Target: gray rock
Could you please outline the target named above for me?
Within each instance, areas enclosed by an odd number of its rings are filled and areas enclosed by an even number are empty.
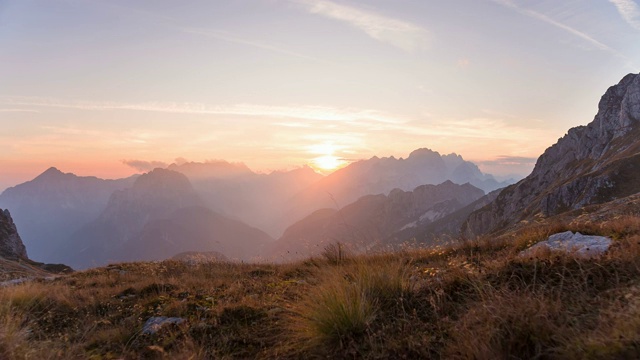
[[[594,236],[584,235],[578,232],[574,233],[569,231],[552,235],[546,240],[538,243],[528,249],[521,252],[519,256],[524,257],[529,256],[539,249],[544,248],[554,251],[562,251],[586,258],[602,255],[608,250],[612,242],[610,238],[599,236]]]
[[[15,224],[8,210],[2,211],[0,208],[0,256],[10,260],[27,259],[27,254],[26,249],[19,235]]]
[[[156,333],[163,327],[169,324],[179,325],[185,322],[186,320],[182,318],[174,317],[150,317],[145,323],[142,330],[142,335],[152,335]]]

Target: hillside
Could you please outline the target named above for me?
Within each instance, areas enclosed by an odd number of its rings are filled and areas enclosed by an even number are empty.
[[[590,221],[527,226],[501,239],[488,239],[452,247],[391,253],[338,259],[329,251],[321,257],[283,265],[264,264],[163,262],[118,264],[86,271],[49,281],[28,283],[0,289],[0,357],[4,359],[164,358],[179,359],[237,358],[278,359],[319,358],[429,358],[433,359],[506,358],[633,358],[639,357],[640,328],[637,323],[640,294],[640,223],[637,216],[617,216]],[[520,251],[553,233],[567,230],[609,236],[615,241],[609,253],[595,258],[583,258],[561,252],[539,252],[534,256],[518,257]],[[639,202],[625,210],[640,211]]]

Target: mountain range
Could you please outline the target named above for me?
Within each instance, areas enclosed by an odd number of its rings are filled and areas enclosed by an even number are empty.
[[[93,177],[81,177],[51,168],[33,180],[9,189],[0,194],[0,206],[11,208],[25,243],[34,258],[50,262],[62,262],[81,268],[117,261],[166,258],[185,251],[218,251],[232,259],[247,260],[274,253],[270,245],[293,223],[318,210],[346,206],[366,195],[388,195],[393,191],[412,191],[417,187],[427,184],[436,185],[448,180],[461,184],[469,182],[488,190],[507,184],[497,182],[491,175],[483,174],[476,165],[455,154],[445,155],[426,149],[417,149],[406,158],[373,158],[356,162],[328,176],[322,176],[308,167],[267,174],[256,174],[243,164],[218,161],[202,163],[186,162],[125,179],[104,180]]]
[[[395,248],[409,242],[427,246],[437,240],[497,235],[521,225],[574,213],[601,204],[609,209],[636,198],[640,188],[640,74],[629,74],[602,95],[594,120],[587,125],[573,128],[540,156],[532,173],[515,184],[500,183],[457,154],[442,155],[429,149],[418,149],[405,158],[373,158],[355,162],[325,177],[306,167],[284,172],[256,174],[243,164],[220,162],[174,164],[141,175],[119,180],[104,180],[93,177],[81,177],[51,168],[31,181],[6,190],[0,196],[0,206],[11,209],[13,216],[1,230],[7,234],[19,227],[26,247],[23,252],[14,236],[8,236],[0,250],[10,249],[26,259],[26,251],[36,259],[51,262],[62,262],[82,268],[120,261],[165,259],[180,253],[213,254],[219,259],[242,260],[287,260],[316,255],[329,243],[341,242],[355,252]]]
[[[99,265],[109,262],[140,260],[161,260],[186,251],[218,251],[232,258],[246,260],[258,254],[260,247],[272,240],[268,235],[239,221],[230,219],[207,208],[185,175],[175,171],[163,169],[156,169],[138,177],[131,188],[114,192],[102,213],[93,221],[84,226],[72,235],[67,243],[61,245],[58,252],[53,254],[55,260],[80,268]]]

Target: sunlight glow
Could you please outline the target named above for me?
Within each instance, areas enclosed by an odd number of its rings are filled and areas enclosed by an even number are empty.
[[[331,155],[324,156],[318,157],[312,160],[315,168],[322,171],[330,171],[335,170],[346,163],[345,161],[335,156]]]

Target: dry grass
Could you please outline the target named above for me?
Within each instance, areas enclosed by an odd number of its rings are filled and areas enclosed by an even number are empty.
[[[175,261],[121,264],[86,271],[48,281],[36,281],[0,289],[0,359],[94,359],[335,358],[467,358],[487,359],[526,358],[640,358],[640,222],[637,217],[624,216],[604,222],[533,225],[497,239],[487,238],[438,249],[407,250],[396,253],[346,257],[337,262],[331,256],[285,265],[209,263],[191,265]],[[592,259],[581,259],[552,251],[529,258],[517,257],[518,252],[553,233],[567,230],[611,236],[615,243],[607,255]],[[141,334],[143,323],[152,316],[182,317],[185,324],[163,328],[154,335]]]

